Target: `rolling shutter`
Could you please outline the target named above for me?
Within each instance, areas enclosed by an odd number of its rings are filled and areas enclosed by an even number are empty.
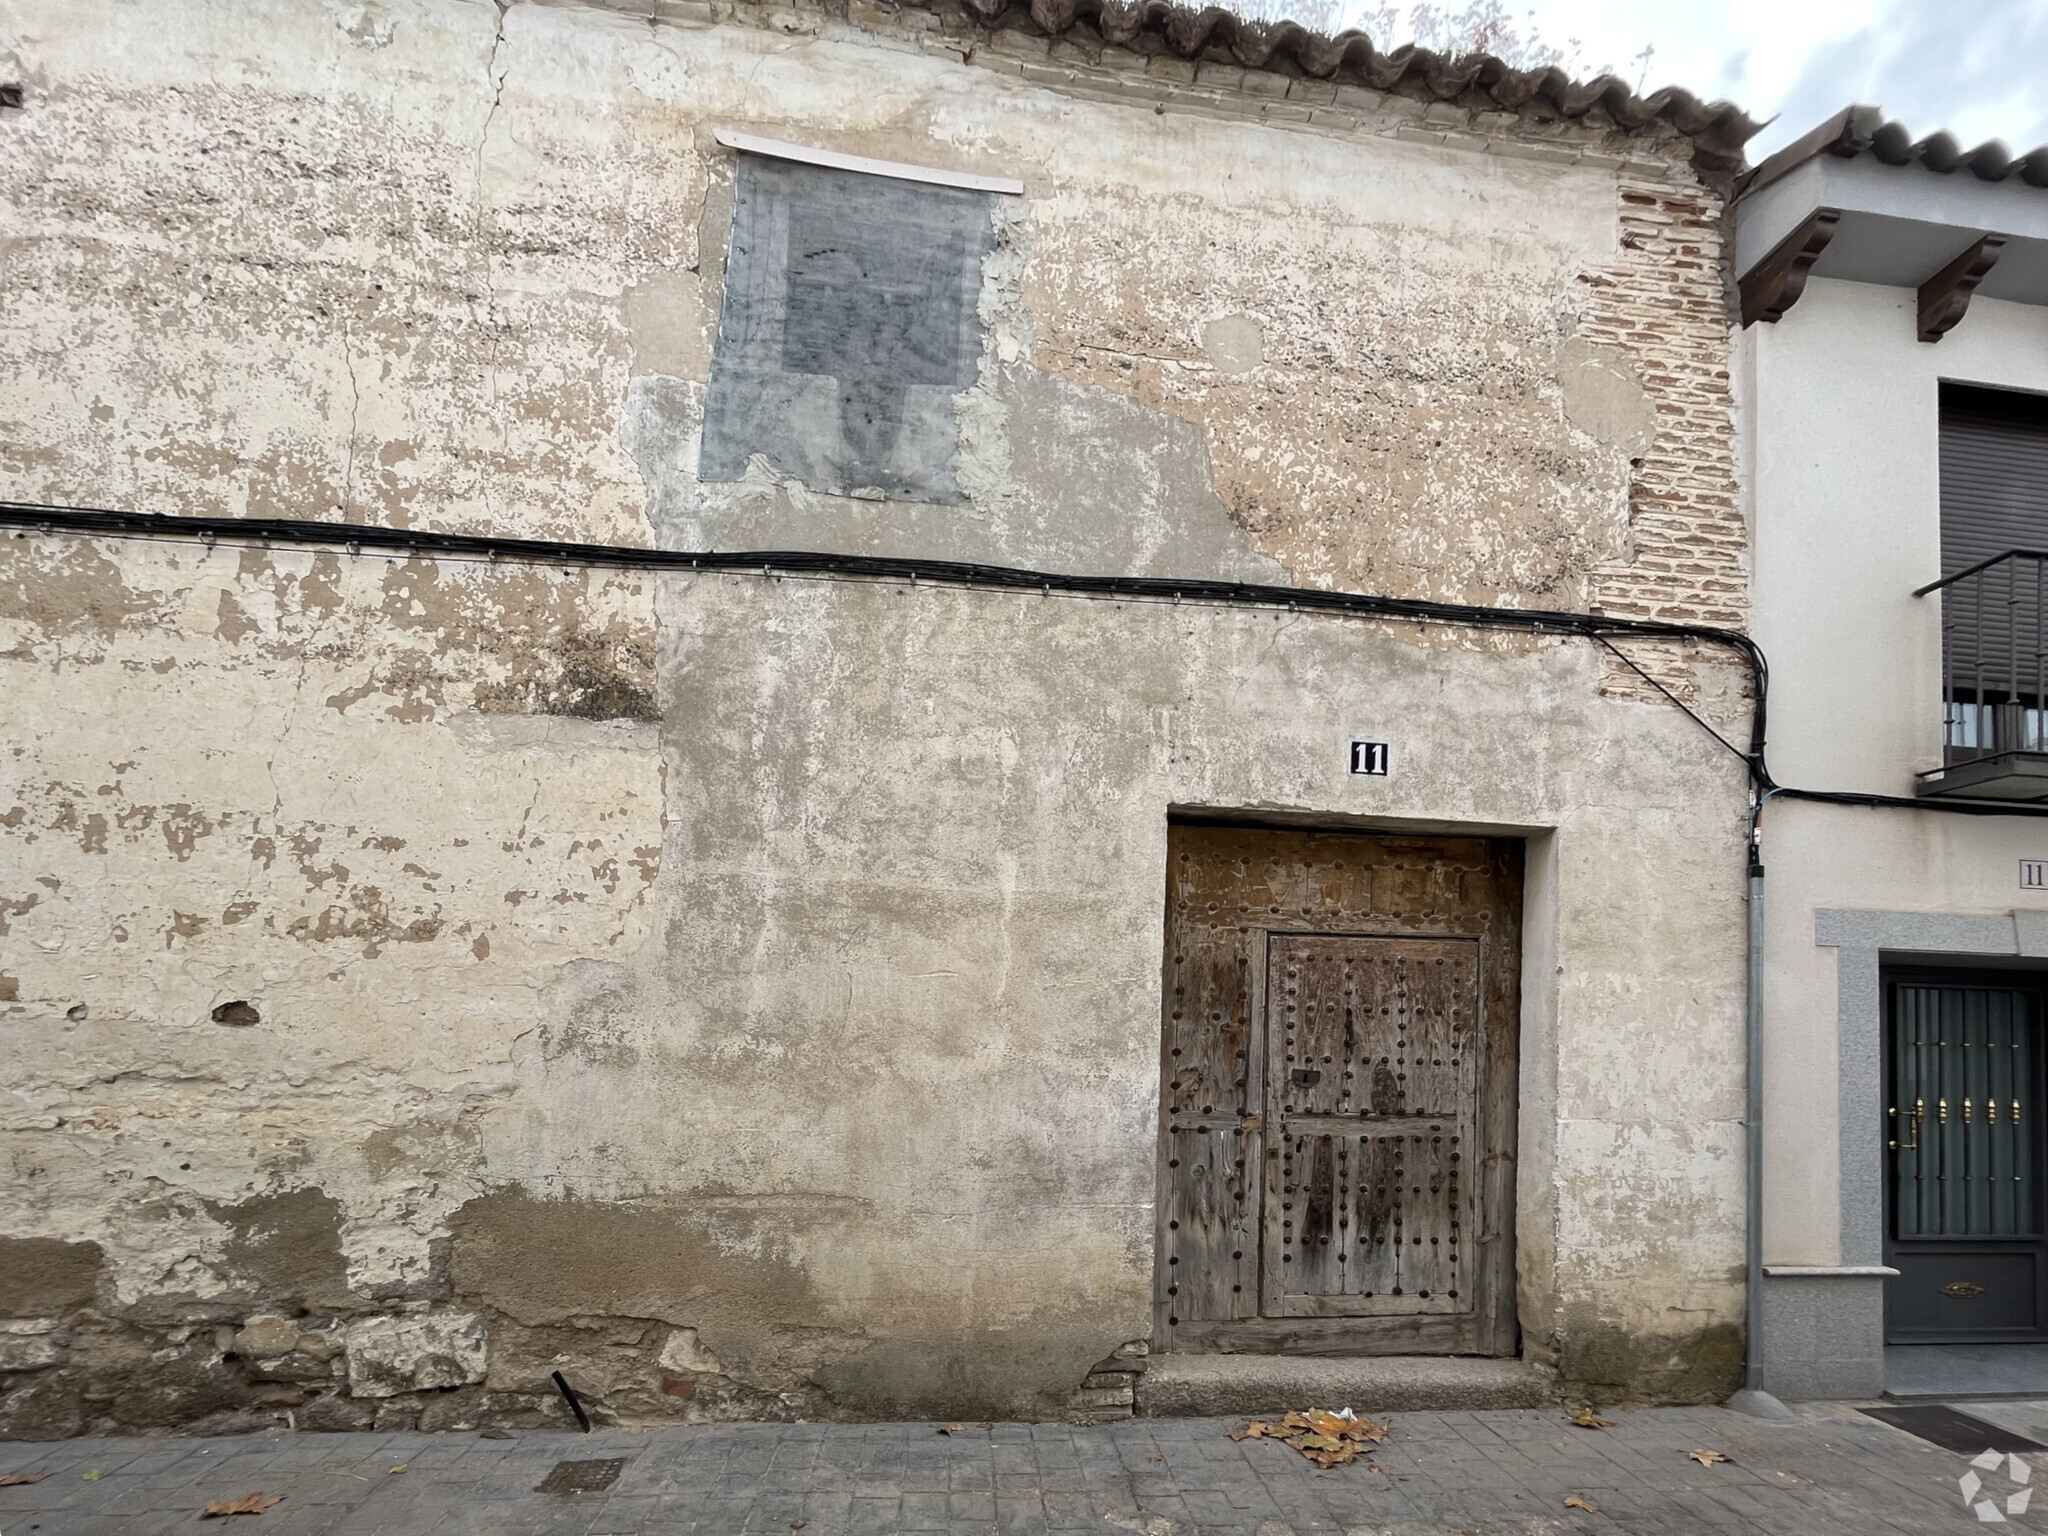
[[[1944,383],[1940,398],[1941,569],[1945,577],[2009,549],[2048,551],[2048,396]],[[1943,591],[1948,665],[1957,691],[1974,698],[1980,681],[1988,699],[2012,685],[2015,669],[2023,683],[2033,682],[2040,594],[2034,590],[2042,575],[2040,562],[2013,562]]]
[[[2048,549],[2048,396],[1943,384],[1940,421],[1942,566],[1944,576],[2008,549]]]

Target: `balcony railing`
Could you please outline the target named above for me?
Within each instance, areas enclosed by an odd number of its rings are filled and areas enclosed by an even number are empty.
[[[2048,552],[2010,549],[1919,590],[1915,596],[1941,593],[1943,624],[1944,768],[1921,776],[1921,794],[2021,801],[2048,800],[2048,601]]]

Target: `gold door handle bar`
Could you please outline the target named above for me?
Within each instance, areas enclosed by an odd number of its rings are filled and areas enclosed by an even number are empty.
[[[1890,1142],[1890,1149],[1895,1150],[1913,1152],[1919,1151],[1919,1130],[1924,1117],[1924,1100],[1916,1100],[1915,1106],[1907,1115],[1909,1141],[1902,1145],[1896,1138]],[[1900,1113],[1895,1106],[1889,1112],[1895,1119]]]

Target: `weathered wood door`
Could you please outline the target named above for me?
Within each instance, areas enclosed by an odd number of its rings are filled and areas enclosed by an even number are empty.
[[[1156,1340],[1167,1350],[1514,1353],[1512,1225],[1520,854],[1517,842],[1174,825],[1169,843]]]

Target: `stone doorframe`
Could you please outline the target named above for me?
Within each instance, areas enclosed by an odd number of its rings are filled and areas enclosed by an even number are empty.
[[[1881,967],[1886,960],[2048,959],[2048,912],[2020,910],[1989,915],[1820,908],[1815,910],[1815,944],[1837,950],[1840,1256],[1838,1267],[1767,1266],[1762,1309],[1765,1389],[1786,1400],[1875,1397],[1883,1392],[1883,1300],[1884,1168],[1883,1099],[1884,1027]]]

